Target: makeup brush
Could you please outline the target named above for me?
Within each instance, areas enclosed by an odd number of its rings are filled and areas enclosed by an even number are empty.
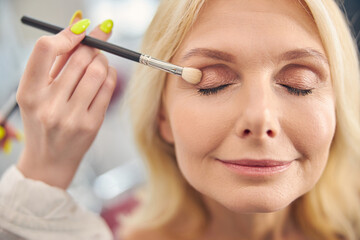
[[[116,55],[154,68],[162,70],[166,72],[181,76],[184,80],[192,84],[196,84],[200,82],[202,76],[202,72],[198,69],[186,67],[182,67],[166,62],[150,57],[152,56],[144,55],[139,53],[116,45],[87,36],[80,42],[85,45],[99,49]],[[63,30],[63,28],[44,22],[26,16],[22,16],[21,20],[24,24],[56,34]]]

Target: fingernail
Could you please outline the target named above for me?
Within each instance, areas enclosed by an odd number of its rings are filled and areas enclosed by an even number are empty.
[[[113,27],[113,21],[110,19],[103,21],[101,25],[100,24],[100,28],[104,33],[108,33],[107,34],[111,32]]]
[[[4,148],[3,146],[4,152],[6,154],[10,154],[12,151],[12,144],[11,140],[7,139],[4,144]]]
[[[0,126],[0,141],[5,137],[6,133],[6,132],[3,126]]]
[[[17,132],[16,135],[17,142],[18,141],[20,142],[23,141],[24,138],[22,133],[21,132]]]
[[[75,18],[79,18],[82,19],[83,14],[81,10],[77,10],[73,15],[69,23],[69,25],[73,25],[72,24],[75,19]]]
[[[90,24],[90,20],[88,19],[83,19],[81,20],[76,23],[71,27],[71,31],[76,34],[80,34],[84,32]]]

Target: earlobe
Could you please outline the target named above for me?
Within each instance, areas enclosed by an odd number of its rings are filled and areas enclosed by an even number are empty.
[[[168,116],[165,110],[163,105],[162,105],[158,114],[158,118],[157,118],[160,135],[167,143],[173,144],[174,142],[171,126]]]

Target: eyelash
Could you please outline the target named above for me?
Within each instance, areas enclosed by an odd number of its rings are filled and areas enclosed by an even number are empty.
[[[289,93],[297,96],[304,96],[308,95],[312,93],[312,89],[299,89],[295,88],[285,85],[279,84],[282,86],[286,88]]]
[[[217,87],[213,88],[199,89],[198,92],[200,95],[208,96],[211,95],[216,94],[220,91],[224,89],[230,85],[231,84],[224,84],[226,85],[221,85]]]
[[[312,89],[299,89],[295,88],[285,85],[279,84],[282,86],[286,88],[289,93],[298,96],[304,96],[308,95],[312,93]],[[198,90],[198,93],[201,95],[207,96],[216,94],[220,91],[232,84],[226,84],[218,87],[213,88],[201,89]]]

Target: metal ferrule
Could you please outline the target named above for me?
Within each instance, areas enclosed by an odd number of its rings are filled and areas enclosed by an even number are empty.
[[[179,75],[181,76],[182,74],[183,68],[176,65],[165,62],[162,61],[151,57],[152,56],[145,55],[141,55],[140,58],[139,63],[149,66],[174,74]]]

